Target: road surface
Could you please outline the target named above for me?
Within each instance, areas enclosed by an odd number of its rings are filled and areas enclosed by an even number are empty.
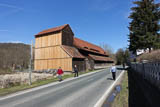
[[[58,84],[41,89],[30,92],[12,97],[3,99],[1,96],[0,101],[0,107],[93,107],[96,103],[101,97],[112,83],[115,82],[111,79],[112,77],[110,71],[109,73],[109,68],[107,69],[99,71],[101,72],[94,73],[90,75],[86,76],[81,76],[76,79],[75,79],[68,81],[64,81]],[[117,76],[119,75],[121,71],[117,71]]]

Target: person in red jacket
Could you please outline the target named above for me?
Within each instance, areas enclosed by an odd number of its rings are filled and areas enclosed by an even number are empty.
[[[60,66],[59,69],[57,71],[59,81],[62,81],[62,74],[64,73],[62,69],[61,68]]]

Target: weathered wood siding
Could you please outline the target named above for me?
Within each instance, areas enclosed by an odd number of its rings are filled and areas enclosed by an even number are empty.
[[[88,70],[94,70],[94,67],[95,63],[94,65],[94,60],[90,59],[86,59],[85,62],[87,71]]]
[[[61,58],[70,58],[70,56],[59,46],[55,46],[51,47],[39,48],[35,49],[35,59],[46,59]]]
[[[63,28],[62,35],[62,45],[73,46],[73,37],[74,35],[72,31],[69,26],[67,27],[64,29]]]
[[[78,71],[85,71],[86,69],[85,60],[83,59],[75,59],[71,60],[73,61],[73,68],[76,64],[77,65]]]
[[[63,58],[65,59],[61,58],[62,59],[57,58],[59,59],[53,59],[39,60],[35,60],[35,70],[41,70],[54,69],[58,69],[60,67],[65,71],[72,71],[72,58]]]
[[[37,37],[35,40],[35,54],[34,69],[37,70],[41,70],[54,69],[58,69],[60,67],[65,71],[72,71],[72,60],[71,56],[70,56],[61,48],[62,42],[62,32],[58,32],[60,33],[56,33],[47,35],[41,37]]]
[[[44,36],[35,38],[35,48],[39,48],[52,46],[61,45],[62,43],[62,33],[60,32],[61,33],[56,33]]]

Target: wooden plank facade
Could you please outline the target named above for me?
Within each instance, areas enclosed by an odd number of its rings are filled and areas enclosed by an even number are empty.
[[[60,67],[66,71],[72,71],[72,57],[62,49],[61,44],[62,46],[62,40],[64,41],[66,35],[63,34],[63,36],[62,36],[62,32],[67,32],[68,35],[73,36],[72,33],[70,34],[66,31],[71,29],[69,28],[67,28],[63,30],[65,31],[55,32],[54,32],[50,34],[41,35],[36,37],[35,40],[35,64],[34,69],[37,70],[41,70],[54,69],[58,69]],[[69,42],[64,42],[65,44],[69,44]]]
[[[83,71],[87,69],[94,69],[94,65],[98,65],[96,63],[97,61],[101,62],[102,61],[104,66],[104,64],[106,64],[107,60],[106,62],[108,56],[104,50],[97,46],[79,39],[74,37],[74,35],[69,25],[68,24],[62,26],[53,28],[51,29],[45,30],[35,35],[35,53],[34,68],[36,71],[40,70],[57,69],[60,67],[65,71],[72,71],[74,65],[78,65],[77,66],[80,71]]]

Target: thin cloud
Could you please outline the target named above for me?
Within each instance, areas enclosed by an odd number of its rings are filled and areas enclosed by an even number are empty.
[[[0,3],[0,7],[5,7],[12,8],[20,10],[24,9],[13,5]]]
[[[7,11],[3,12],[5,11],[1,12],[0,16],[8,16],[12,14],[14,14],[24,9],[22,8],[20,8],[20,7],[8,4],[0,3],[0,7],[3,8],[9,8],[5,10]]]

